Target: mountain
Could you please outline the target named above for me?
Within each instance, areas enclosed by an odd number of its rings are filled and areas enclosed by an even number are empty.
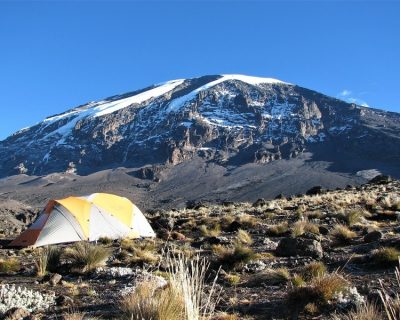
[[[400,176],[400,114],[351,104],[296,85],[269,78],[262,78],[240,75],[211,75],[197,78],[173,80],[136,91],[110,97],[97,102],[91,102],[49,117],[37,124],[19,131],[0,142],[0,178],[20,174],[20,178],[2,179],[3,191],[13,182],[24,183],[33,176],[53,185],[58,183],[49,178],[62,173],[74,176],[67,181],[83,182],[105,171],[107,176],[124,173],[124,178],[118,178],[121,184],[135,186],[140,181],[147,181],[155,194],[171,187],[170,182],[185,189],[175,193],[169,189],[165,196],[189,198],[227,198],[238,196],[252,198],[281,193],[305,192],[312,184],[322,184],[331,188],[348,183],[360,183],[378,173]]]

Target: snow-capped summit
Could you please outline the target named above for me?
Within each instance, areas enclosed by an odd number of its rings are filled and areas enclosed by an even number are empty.
[[[0,143],[0,177],[24,171],[29,174],[40,174],[72,170],[84,174],[104,168],[138,166],[157,163],[177,164],[198,157],[221,164],[252,162],[263,163],[296,157],[306,151],[320,145],[335,144],[352,152],[367,154],[371,158],[382,158],[386,144],[391,142],[395,157],[400,154],[398,136],[389,133],[399,131],[399,115],[350,104],[289,83],[274,79],[231,74],[205,76],[191,79],[178,79],[154,85],[141,90],[111,97],[95,102],[91,102],[45,119],[36,125],[19,131]],[[369,152],[374,145],[374,153]]]

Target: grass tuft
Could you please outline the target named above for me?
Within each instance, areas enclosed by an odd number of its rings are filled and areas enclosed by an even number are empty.
[[[335,245],[345,245],[350,243],[352,239],[354,239],[357,235],[355,232],[350,230],[347,226],[338,224],[339,225],[336,225],[332,231],[331,230],[330,236]]]
[[[398,261],[400,256],[400,251],[397,249],[393,247],[383,247],[378,249],[377,249],[372,252],[372,259],[375,264],[382,266],[391,266],[395,265]]]
[[[47,272],[56,272],[60,265],[61,261],[62,250],[55,246],[47,246],[49,247],[39,248],[38,252],[35,258],[36,276],[41,277],[47,274]]]
[[[104,265],[106,261],[111,255],[111,250],[107,248],[97,245],[92,244],[88,242],[76,242],[72,247],[68,248],[65,252],[65,256],[71,263],[73,269],[80,272],[86,273],[91,271],[100,266]]]
[[[247,231],[240,229],[239,229],[237,233],[237,237],[238,241],[239,241],[243,244],[249,245],[253,244],[253,240],[251,236]]]
[[[319,228],[317,224],[311,222],[307,219],[302,219],[304,220],[299,220],[294,223],[291,233],[292,233],[292,236],[296,237],[301,235],[305,233],[306,232],[314,233],[315,234],[319,234]]]
[[[213,251],[216,255],[218,259],[218,263],[224,267],[229,269],[236,268],[245,264],[255,259],[257,256],[252,249],[240,243],[235,243],[234,247],[231,247],[220,245],[213,246]]]
[[[327,269],[323,262],[312,262],[308,264],[301,268],[300,273],[301,277],[307,282],[313,280],[313,279],[318,277],[322,277],[326,274],[327,270]]]
[[[288,232],[289,228],[288,223],[287,221],[283,222],[278,224],[269,226],[268,231],[268,233],[272,236],[279,236]]]
[[[370,303],[365,303],[357,307],[356,310],[352,311],[346,314],[336,314],[331,317],[330,320],[384,320],[383,316],[376,304]]]
[[[184,319],[185,307],[183,297],[179,291],[171,285],[166,288],[158,288],[155,283],[150,281],[138,284],[135,290],[131,293],[123,298],[119,306],[122,313],[122,319],[131,320],[159,320]]]
[[[5,260],[1,259],[0,262],[0,273],[7,273],[18,272],[20,268],[20,262],[18,259],[14,258],[12,258]]]

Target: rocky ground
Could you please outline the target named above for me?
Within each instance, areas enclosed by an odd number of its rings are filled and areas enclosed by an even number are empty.
[[[6,319],[90,319],[122,319],[124,315],[119,306],[122,300],[142,281],[158,282],[160,288],[167,284],[169,265],[166,252],[173,255],[180,254],[193,261],[198,255],[209,262],[206,292],[218,272],[218,277],[215,287],[220,294],[215,319],[346,319],[344,314],[355,311],[367,302],[377,303],[376,312],[381,308],[379,292],[382,288],[398,292],[394,271],[400,255],[400,182],[381,177],[368,184],[331,191],[315,187],[306,194],[289,198],[279,197],[274,200],[258,200],[253,203],[238,203],[230,202],[214,205],[190,202],[185,209],[166,211],[153,210],[146,214],[158,236],[153,240],[104,239],[96,245],[104,250],[107,263],[90,266],[78,265],[71,255],[72,246],[58,246],[61,255],[57,263],[49,263],[48,270],[40,272],[40,259],[43,255],[43,249],[10,249],[5,246],[20,230],[1,224],[2,246],[0,250],[0,311]],[[16,219],[21,226],[29,224],[36,212],[30,208],[20,208],[25,214],[0,212]],[[6,299],[25,304],[26,314],[14,315],[23,309],[14,309],[5,314],[11,302]],[[382,314],[373,316],[377,319],[387,319]]]

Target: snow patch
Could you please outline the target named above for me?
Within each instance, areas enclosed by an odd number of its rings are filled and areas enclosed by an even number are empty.
[[[269,84],[289,84],[279,80],[271,78],[265,78],[248,76],[244,75],[230,74],[225,74],[218,79],[208,83],[204,85],[181,97],[174,99],[169,105],[166,110],[168,112],[175,112],[179,110],[184,104],[192,100],[197,96],[199,92],[206,90],[215,86],[223,82],[230,80],[238,80],[252,85]]]

